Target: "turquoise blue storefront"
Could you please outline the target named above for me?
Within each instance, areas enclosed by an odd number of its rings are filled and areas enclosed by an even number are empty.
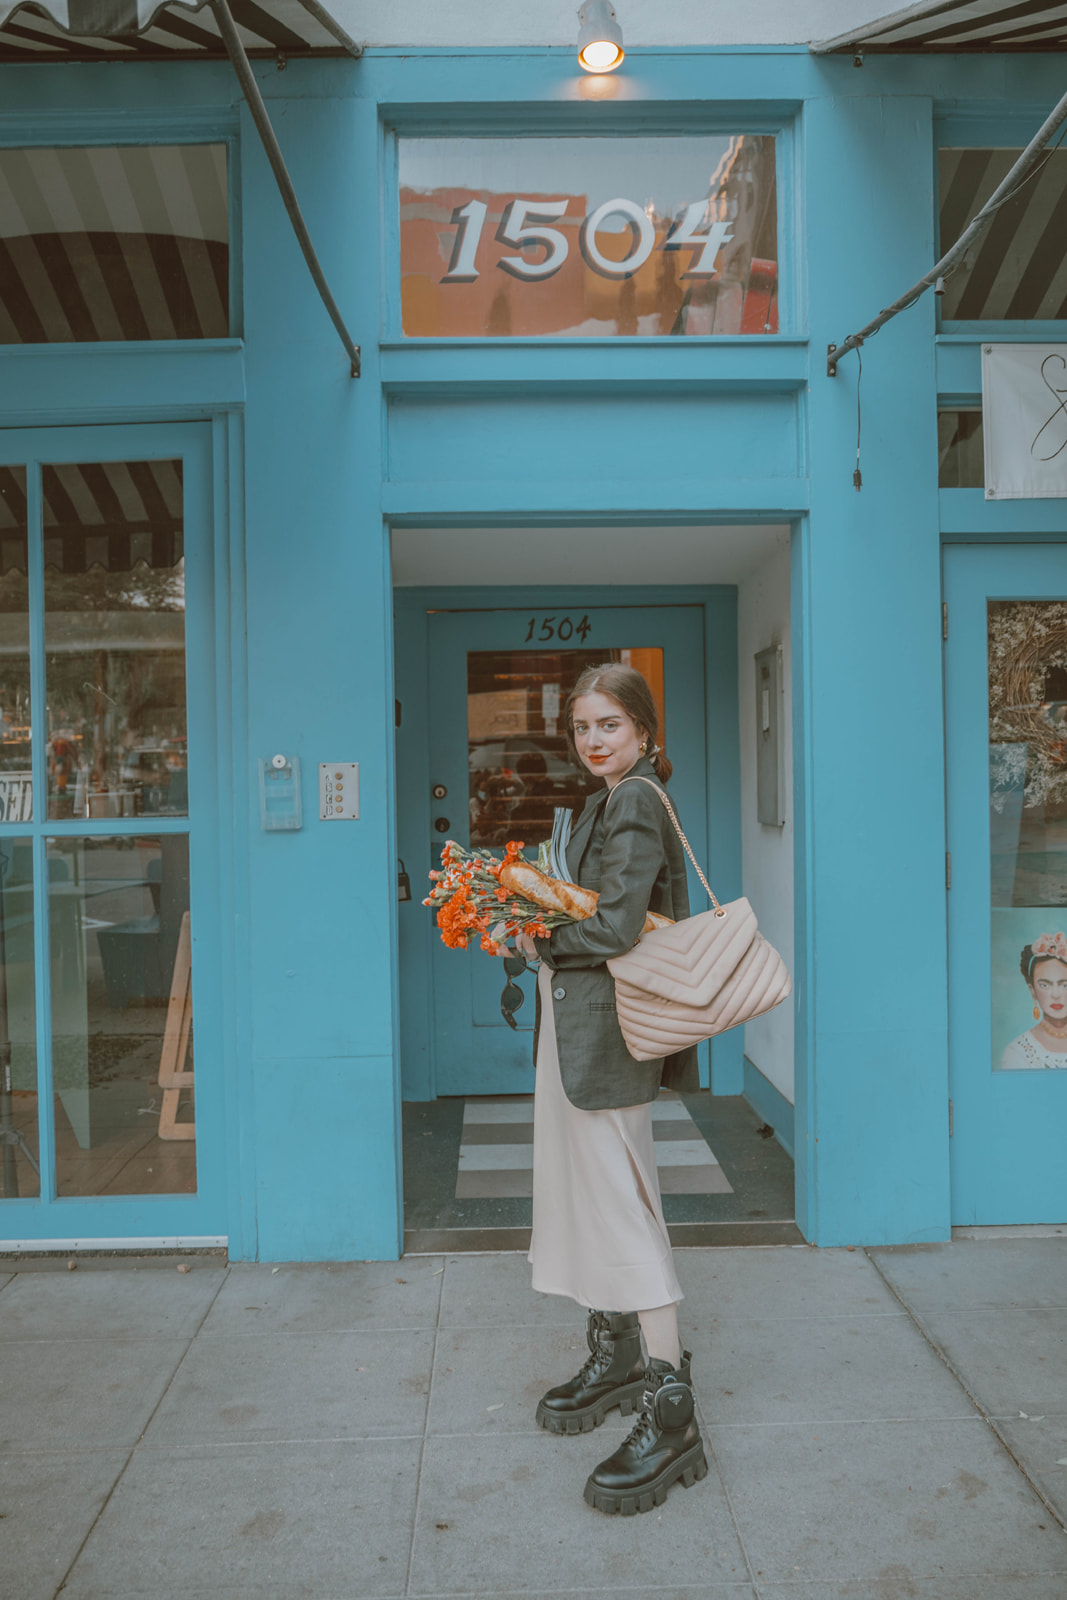
[[[1059,928],[1058,745],[990,728],[994,624],[1031,630],[1011,665],[1018,704],[1058,702],[1067,587],[1063,501],[985,497],[980,437],[982,343],[1067,340],[1056,267],[1026,300],[1037,244],[1011,247],[1016,296],[928,295],[862,349],[862,489],[855,489],[858,361],[827,377],[826,353],[934,263],[950,206],[957,234],[1063,92],[1063,56],[820,56],[792,47],[636,49],[596,93],[566,49],[369,49],[361,58],[257,60],[255,69],[324,272],[363,357],[358,380],[314,291],[234,76],[223,59],[0,64],[0,283],[7,282],[0,354],[0,510],[6,989],[0,996],[12,1073],[2,1212],[5,1249],[226,1245],[233,1260],[396,1258],[404,1245],[402,1105],[446,1096],[529,1094],[528,1037],[502,1027],[487,959],[443,951],[419,902],[432,853],[447,835],[493,839],[517,825],[516,794],[564,792],[548,746],[558,735],[559,671],[531,709],[521,652],[627,652],[660,676],[679,805],[722,898],[746,892],[795,973],[794,1008],[714,1043],[705,1072],[714,1097],[746,1095],[794,1156],[796,1227],[813,1245],[943,1240],[953,1226],[1063,1223],[1067,1073],[998,1071],[1001,1052],[1031,1015],[1015,947]],[[990,742],[1045,763],[1040,804],[1030,779],[990,812]],[[744,259],[715,289],[706,183],[715,170]],[[117,296],[101,216],[134,255],[135,211],[155,267]],[[355,786],[358,817],[320,817],[320,780]],[[1059,152],[1041,175],[1042,219],[1065,219]],[[658,217],[680,218],[668,252]]]

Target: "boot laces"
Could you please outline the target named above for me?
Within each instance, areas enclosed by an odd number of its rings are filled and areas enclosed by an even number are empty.
[[[598,1314],[596,1326],[596,1347],[589,1355],[583,1364],[578,1375],[578,1380],[583,1384],[596,1374],[603,1365],[610,1364],[610,1355],[603,1342],[603,1336],[608,1330],[607,1321]]]

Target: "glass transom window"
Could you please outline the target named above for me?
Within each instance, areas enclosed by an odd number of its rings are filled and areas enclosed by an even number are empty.
[[[1053,320],[1067,317],[1067,256],[1063,250],[1067,229],[1067,150],[1053,150],[1002,206],[964,259],[963,265],[946,279],[941,305],[942,318],[955,321],[1024,320]],[[947,252],[998,187],[1022,152],[1020,148],[942,148],[939,152],[940,249]]]
[[[223,144],[0,149],[0,344],[220,338],[229,336],[229,245],[226,148]]]
[[[401,138],[399,144],[402,331],[412,337],[544,337],[693,336],[777,333],[778,329],[778,260],[775,139],[772,135],[720,134],[699,136],[528,138]]]

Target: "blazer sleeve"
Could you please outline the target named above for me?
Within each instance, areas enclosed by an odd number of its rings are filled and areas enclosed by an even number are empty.
[[[591,917],[553,929],[549,939],[537,941],[539,952],[555,970],[599,965],[633,947],[641,933],[654,886],[665,859],[662,804],[647,785],[635,782],[627,784],[608,799],[603,818],[604,832],[601,857],[601,879],[597,909]]]

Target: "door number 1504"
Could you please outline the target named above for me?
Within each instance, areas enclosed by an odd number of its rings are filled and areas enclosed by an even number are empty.
[[[556,639],[564,643],[576,637],[584,643],[591,630],[591,625],[587,615],[583,616],[577,623],[570,615],[559,618],[555,616],[531,617],[524,642],[547,642]]]

